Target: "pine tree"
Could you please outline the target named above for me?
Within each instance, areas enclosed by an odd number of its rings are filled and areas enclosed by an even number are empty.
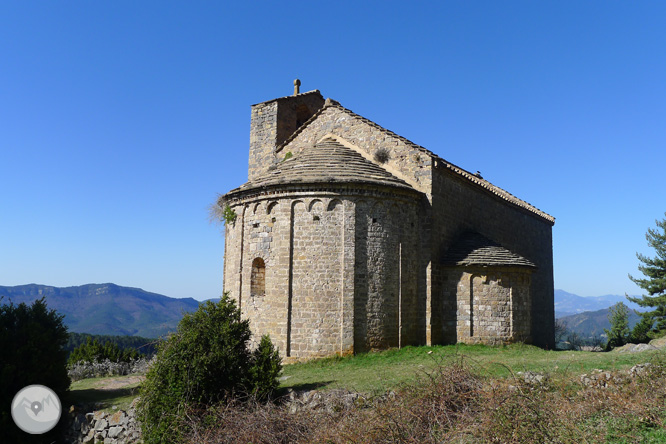
[[[630,333],[628,325],[628,313],[629,315],[628,307],[623,302],[619,302],[611,307],[608,317],[611,326],[611,330],[604,329],[608,339],[606,346],[606,350],[609,351],[616,347],[619,347],[626,344]]]
[[[635,278],[629,274],[629,278],[641,288],[647,291],[648,295],[644,295],[640,297],[628,297],[629,300],[643,307],[651,307],[653,310],[640,314],[649,321],[655,322],[654,331],[657,332],[666,330],[666,218],[660,221],[656,221],[656,224],[661,230],[649,228],[646,234],[646,238],[649,246],[655,250],[656,255],[653,259],[637,252],[637,258],[643,263],[637,267],[646,278]]]

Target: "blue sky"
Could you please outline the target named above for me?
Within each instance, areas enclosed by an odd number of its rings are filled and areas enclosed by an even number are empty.
[[[346,107],[470,170],[558,218],[553,231],[555,287],[583,296],[641,292],[626,276],[637,273],[636,251],[652,255],[643,235],[666,211],[664,172],[666,159],[666,3],[605,1],[282,2],[6,1],[0,3],[0,245],[0,286],[33,283],[63,286],[110,282],[176,297],[213,298],[222,292],[223,238],[220,228],[208,223],[207,208],[217,196],[247,181],[250,105],[293,92],[292,79],[301,78],[303,91],[317,89]]]

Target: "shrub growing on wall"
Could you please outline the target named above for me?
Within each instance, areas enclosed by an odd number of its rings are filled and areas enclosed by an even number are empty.
[[[240,319],[240,312],[233,300],[224,295],[219,302],[206,301],[196,312],[185,315],[178,326],[177,332],[170,336],[160,347],[154,362],[147,375],[141,391],[141,400],[138,408],[145,444],[179,442],[187,431],[182,428],[182,417],[189,408],[206,408],[242,396],[253,393],[260,397],[266,397],[272,389],[277,387],[277,376],[280,370],[280,358],[267,337],[263,338],[260,346],[254,354],[249,347],[251,333],[248,321]]]

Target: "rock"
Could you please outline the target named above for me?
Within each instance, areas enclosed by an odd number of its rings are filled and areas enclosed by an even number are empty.
[[[544,383],[547,379],[547,376],[541,373],[530,371],[524,372],[517,372],[517,375],[523,379],[527,384],[535,385]]]
[[[637,376],[641,376],[647,373],[648,369],[652,364],[650,363],[644,363],[640,364],[637,364],[632,367],[629,371],[629,375],[634,377]]]
[[[659,349],[661,349],[666,348],[666,337],[664,337],[660,338],[651,340],[649,344]]]
[[[122,425],[127,423],[127,417],[124,411],[118,411],[113,414],[109,419],[109,423],[111,426],[118,425]]]
[[[135,409],[140,399],[140,397],[136,397],[138,398],[133,399],[129,407],[129,409]]]
[[[658,350],[658,348],[653,345],[649,344],[636,344],[630,343],[612,350],[621,353],[633,353],[645,351],[650,350]]]
[[[108,437],[111,438],[116,438],[120,436],[123,431],[123,427],[117,426],[112,426],[114,427],[110,427],[108,431]]]
[[[592,374],[587,374],[581,375],[580,379],[582,384],[589,387],[600,388],[605,388],[614,383],[622,382],[623,378],[618,375],[615,376],[610,372],[599,369],[594,369]]]

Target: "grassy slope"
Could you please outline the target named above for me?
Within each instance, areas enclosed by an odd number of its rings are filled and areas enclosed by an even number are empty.
[[[99,410],[108,410],[115,406],[119,409],[126,410],[129,406],[134,398],[138,396],[138,390],[140,383],[122,384],[122,387],[108,389],[103,388],[110,383],[128,380],[128,376],[117,376],[115,377],[103,377],[86,379],[73,382],[70,388],[70,397],[76,403],[96,403]]]
[[[385,392],[415,381],[418,377],[430,372],[440,366],[444,366],[461,359],[472,365],[480,374],[493,377],[510,377],[517,372],[529,370],[564,376],[588,373],[594,369],[615,370],[626,369],[638,363],[649,362],[657,354],[666,353],[662,351],[651,351],[639,353],[604,353],[561,351],[546,351],[533,346],[513,345],[502,347],[452,345],[429,347],[412,347],[347,357],[326,358],[297,364],[285,365],[283,369],[281,389],[293,388],[299,390],[320,389],[324,390],[341,388],[370,394]],[[127,377],[109,377],[83,380],[74,382],[71,387],[73,399],[79,402],[100,402],[104,409],[116,405],[124,409],[138,393],[137,384],[110,390],[102,390],[100,386]]]
[[[362,392],[380,392],[396,388],[411,381],[441,365],[446,365],[457,359],[464,359],[482,374],[489,376],[507,377],[519,371],[535,371],[548,373],[575,374],[589,373],[592,369],[616,370],[628,368],[635,364],[650,361],[655,354],[665,352],[620,353],[616,352],[606,353],[563,351],[546,351],[536,347],[517,344],[503,347],[472,346],[460,345],[425,347],[406,347],[402,349],[341,358],[328,358],[302,363],[284,366],[282,387],[298,389],[330,389],[341,388]]]

